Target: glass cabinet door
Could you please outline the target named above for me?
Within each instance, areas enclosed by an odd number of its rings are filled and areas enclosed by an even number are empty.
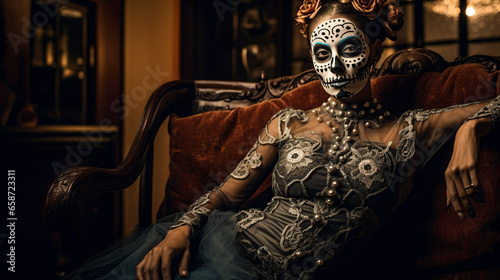
[[[93,37],[90,31],[89,22],[93,17],[88,5],[69,3],[62,6],[54,1],[36,1],[32,3],[33,26],[36,30],[36,35],[31,41],[31,81],[30,102],[34,104],[38,117],[38,124],[89,124],[89,103],[92,99],[94,92],[92,88],[93,80],[92,72],[95,59]]]

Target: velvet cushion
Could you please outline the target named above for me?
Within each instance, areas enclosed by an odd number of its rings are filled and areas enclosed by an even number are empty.
[[[171,174],[167,183],[165,200],[159,212],[158,216],[186,210],[193,201],[211,188],[221,183],[232,171],[253,145],[262,129],[270,118],[280,110],[290,106],[295,108],[312,109],[325,100],[328,96],[319,83],[313,82],[286,94],[280,98],[267,101],[247,107],[243,107],[230,111],[215,111],[182,118],[172,115],[169,124],[169,133],[171,137],[170,153],[171,157],[170,170]],[[252,197],[253,199],[270,186],[270,176]]]
[[[358,259],[375,264],[381,262],[376,253],[384,250],[384,263],[375,266],[380,267],[390,261],[398,267],[425,268],[440,268],[483,256],[489,252],[500,252],[500,194],[499,149],[494,143],[498,137],[490,136],[483,141],[480,155],[479,176],[486,193],[486,203],[473,203],[477,213],[476,218],[459,221],[451,207],[446,207],[445,187],[443,174],[451,153],[451,144],[446,145],[429,163],[415,180],[414,188],[409,198],[382,229],[379,240],[370,245],[371,249]],[[259,133],[271,116],[283,108],[290,107],[307,110],[318,106],[329,97],[317,80],[285,94],[281,98],[230,111],[216,111],[183,118],[172,115],[169,124],[171,161],[170,166],[171,175],[166,186],[166,197],[157,216],[162,216],[174,212],[186,210],[195,199],[224,180],[255,142]],[[500,93],[499,72],[489,73],[479,63],[450,67],[441,73],[434,72],[414,75],[396,75],[380,77],[372,80],[373,96],[378,98],[382,104],[396,114],[411,108],[437,108],[491,98]],[[270,185],[269,177],[251,199],[257,199]],[[393,271],[398,271],[391,265]]]

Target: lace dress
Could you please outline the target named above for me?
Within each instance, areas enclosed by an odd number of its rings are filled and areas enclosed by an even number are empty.
[[[317,270],[328,269],[329,273],[338,270],[363,247],[373,233],[406,197],[411,189],[409,180],[456,131],[463,122],[473,118],[492,117],[494,124],[500,119],[499,97],[490,102],[481,102],[433,110],[413,110],[388,120],[376,129],[357,126],[359,132],[348,139],[341,120],[320,112],[319,116],[323,121],[317,122],[318,115],[311,111],[284,109],[272,117],[247,155],[221,186],[200,197],[180,219],[176,219],[171,229],[185,224],[191,226],[194,240],[200,240],[199,257],[194,257],[200,272],[192,271],[189,279],[313,279]],[[265,209],[251,209],[234,212],[228,211],[238,209],[251,195],[272,171],[272,189],[274,196]],[[126,262],[121,259],[118,267],[135,266],[149,249],[160,241],[168,229],[162,228],[157,241],[150,243],[142,242],[141,251],[135,260]],[[335,136],[327,121],[340,129]]]

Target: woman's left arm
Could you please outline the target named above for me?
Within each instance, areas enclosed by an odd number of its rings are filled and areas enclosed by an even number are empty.
[[[469,197],[481,202],[483,194],[477,174],[478,157],[481,138],[500,125],[500,96],[497,96],[495,99],[481,103],[455,106],[443,109],[422,111],[415,115],[418,124],[416,125],[417,139],[425,143],[424,147],[428,148],[437,143],[441,143],[453,135],[455,136],[453,152],[451,159],[445,173],[447,201],[447,205],[451,204],[458,215],[459,219],[464,219],[466,211],[471,217],[475,216]]]
[[[492,131],[493,123],[491,117],[484,117],[482,118],[472,119],[460,126],[455,136],[453,151],[450,161],[445,171],[447,206],[452,205],[460,220],[464,220],[466,211],[471,218],[475,217],[475,212],[470,202],[469,197],[477,201],[483,201],[484,193],[480,185],[477,172],[478,158],[480,146],[480,138]]]

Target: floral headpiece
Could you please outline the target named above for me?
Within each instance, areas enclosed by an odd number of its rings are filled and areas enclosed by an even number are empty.
[[[351,3],[354,9],[361,13],[370,20],[374,20],[380,23],[385,30],[385,33],[388,38],[392,40],[396,40],[396,31],[400,30],[404,23],[402,10],[399,6],[399,0],[339,0],[339,2],[347,4],[347,3]],[[307,29],[310,22],[317,14],[322,7],[321,0],[304,0],[297,13],[296,21],[300,26],[300,31],[305,38],[307,38]]]
[[[316,15],[322,6],[320,6],[321,0],[304,0],[297,13],[296,21],[300,26],[300,31],[302,35],[306,38],[307,38],[307,29],[310,22]]]

